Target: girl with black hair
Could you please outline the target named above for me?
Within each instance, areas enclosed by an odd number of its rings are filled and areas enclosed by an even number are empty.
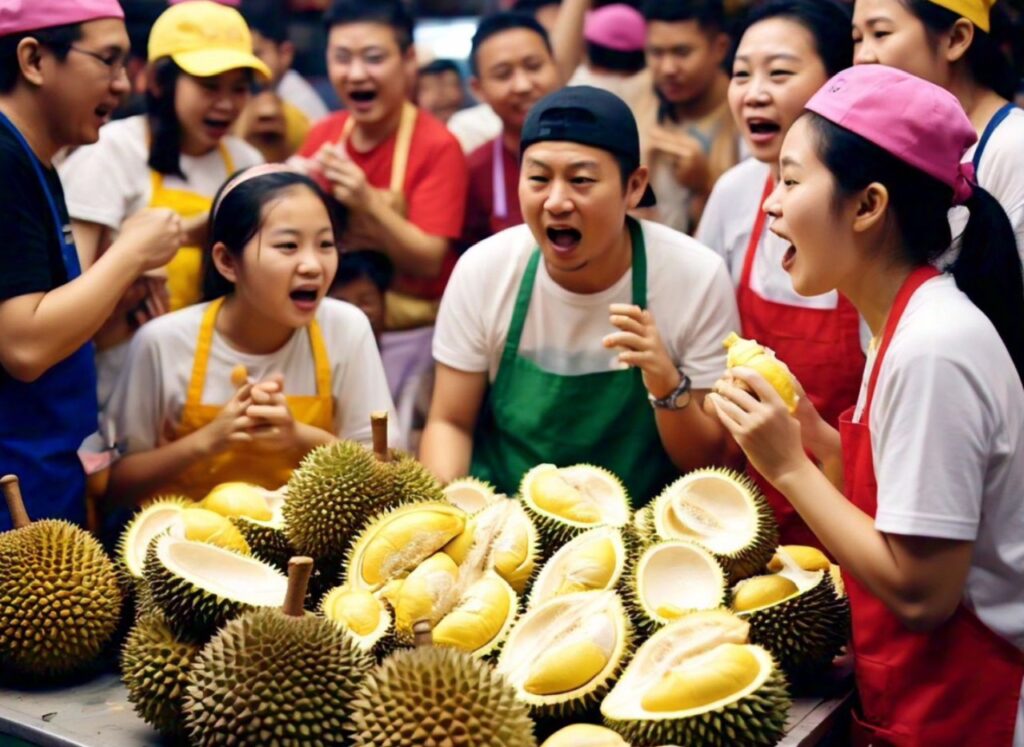
[[[856,66],[832,78],[807,104],[808,113],[792,126],[781,151],[781,181],[765,204],[773,232],[789,245],[782,262],[797,291],[808,296],[837,289],[855,305],[874,334],[858,403],[844,414],[837,432],[804,401],[802,414],[792,417],[771,385],[750,369],[734,369],[707,399],[760,473],[785,496],[841,566],[852,613],[852,645],[859,696],[854,745],[1024,745],[1024,542],[1024,327],[1024,282],[1007,215],[960,161],[978,136],[956,98],[944,89],[892,67]],[[956,203],[971,213],[959,254],[948,275],[932,266],[952,241],[946,213]]]
[[[365,314],[349,304],[325,298],[338,268],[337,229],[325,195],[312,180],[278,165],[262,165],[243,172],[227,183],[216,196],[210,226],[210,248],[205,257],[203,284],[204,302],[148,322],[135,336],[109,407],[107,418],[120,439],[123,457],[112,469],[109,494],[127,503],[157,493],[175,493],[199,499],[220,482],[240,480],[274,489],[285,483],[293,469],[312,448],[342,438],[371,443],[370,412],[394,409],[373,335]]]
[[[945,88],[959,99],[979,137],[978,143],[964,154],[964,160],[973,163],[979,184],[999,200],[1010,219],[1020,257],[1024,262],[1024,111],[1013,104],[1017,80],[1010,61],[999,46],[1010,21],[996,0],[856,0],[853,18],[854,64],[877,63],[899,68]],[[958,236],[963,228],[962,215],[953,214],[953,236]]]
[[[850,65],[853,48],[847,32],[850,12],[829,0],[772,0],[751,12],[737,41],[728,96],[732,113],[753,156],[726,172],[714,186],[697,233],[697,238],[725,258],[737,291],[743,337],[753,338],[775,350],[791,367],[806,390],[805,394],[831,425],[836,425],[840,413],[856,400],[864,362],[859,315],[850,303],[834,291],[807,298],[796,292],[780,261],[788,245],[768,230],[761,204],[777,183],[779,150],[790,126],[800,116],[808,99],[832,75]],[[787,500],[752,469],[747,469],[765,493],[774,510],[784,544],[821,545]]]

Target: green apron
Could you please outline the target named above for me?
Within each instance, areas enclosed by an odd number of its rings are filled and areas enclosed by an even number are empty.
[[[568,376],[549,373],[517,354],[541,256],[539,247],[531,256],[518,291],[510,327],[496,378],[491,386],[474,435],[471,474],[488,481],[510,496],[517,493],[522,476],[536,464],[551,463],[561,466],[587,462],[610,470],[625,483],[635,507],[645,504],[679,474],[663,448],[639,368]],[[644,237],[639,223],[628,218],[632,247],[632,302],[644,309],[647,299],[647,273]]]

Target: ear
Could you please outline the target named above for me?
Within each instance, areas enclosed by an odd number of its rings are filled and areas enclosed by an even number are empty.
[[[278,50],[281,60],[281,69],[285,71],[289,70],[293,65],[295,54],[295,46],[291,41],[287,40],[278,44]]]
[[[35,38],[27,37],[19,42],[16,49],[16,56],[21,74],[28,82],[35,86],[43,85],[44,76],[41,68],[42,54],[42,47]]]
[[[714,38],[712,42],[712,49],[713,57],[717,65],[722,65],[727,57],[731,43],[731,39],[729,35],[723,32],[719,32]]]
[[[238,271],[238,267],[240,258],[232,254],[223,242],[218,242],[213,245],[211,255],[214,265],[219,273],[227,280],[232,283],[237,283]]]
[[[479,78],[474,75],[469,78],[469,87],[471,92],[475,99],[482,102],[485,100],[483,95],[482,88]]]
[[[854,216],[853,229],[855,233],[864,233],[877,228],[883,224],[888,212],[889,196],[887,188],[878,182],[872,182],[861,194],[856,200],[856,212]]]
[[[945,46],[944,55],[947,62],[954,63],[966,57],[967,53],[973,42],[975,34],[975,28],[973,22],[961,17],[954,23],[944,41]]]
[[[626,185],[626,190],[627,210],[633,210],[637,208],[649,183],[649,170],[647,166],[640,166],[629,178]]]

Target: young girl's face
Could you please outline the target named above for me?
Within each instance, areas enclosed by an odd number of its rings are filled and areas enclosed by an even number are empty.
[[[803,296],[812,296],[828,292],[841,286],[844,278],[854,269],[854,254],[851,228],[857,205],[851,199],[837,209],[833,201],[835,183],[832,174],[818,156],[816,148],[817,135],[812,131],[808,120],[805,116],[793,124],[786,136],[781,152],[780,181],[763,206],[773,218],[769,229],[791,244],[783,259],[783,268],[790,274],[794,289]]]
[[[930,41],[925,25],[899,0],[856,0],[853,17],[854,64],[882,64],[900,69],[938,85],[943,85],[948,72],[948,64],[941,58],[937,46]]]
[[[229,131],[246,105],[250,95],[250,77],[246,70],[239,69],[229,71],[217,76],[206,78],[199,78],[184,73],[179,76],[175,93],[175,111],[182,130],[182,151],[190,155],[202,155],[215,149],[221,140]]]
[[[327,210],[321,199],[305,186],[292,186],[264,205],[262,227],[244,248],[240,260],[235,261],[235,296],[263,316],[271,318],[285,326],[296,328],[305,326],[313,320],[320,302],[329,290],[338,266],[338,254]]]
[[[755,158],[775,166],[787,131],[800,114],[809,99],[828,79],[823,62],[817,52],[813,35],[802,25],[787,18],[771,18],[751,26],[744,34],[737,48],[728,95],[731,112]]]

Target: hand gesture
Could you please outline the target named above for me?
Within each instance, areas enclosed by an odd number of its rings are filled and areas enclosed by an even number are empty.
[[[641,370],[644,384],[650,393],[657,398],[663,398],[677,388],[681,377],[661,339],[651,312],[631,304],[611,304],[610,309],[610,323],[621,331],[606,336],[603,340],[604,347],[624,349],[617,358],[621,364],[637,367]]]
[[[166,265],[174,256],[183,243],[184,237],[181,217],[172,210],[164,208],[144,208],[128,218],[122,225],[120,235],[108,251],[117,252],[131,252],[133,258],[137,260],[139,274]]]
[[[297,436],[298,426],[290,410],[284,392],[283,376],[275,375],[252,386],[250,403],[245,410],[246,431],[250,436],[253,443],[266,450],[275,450],[291,448],[297,445],[298,440]]]
[[[650,150],[663,153],[670,157],[675,178],[681,185],[700,194],[706,194],[710,192],[711,177],[708,159],[700,142],[695,138],[687,134],[675,132],[655,125],[650,130],[648,136]]]
[[[364,170],[352,161],[342,145],[322,147],[315,157],[320,169],[330,183],[333,196],[351,210],[364,212],[369,209],[373,188],[368,184]]]
[[[204,437],[204,451],[209,454],[216,454],[225,450],[233,443],[250,443],[253,439],[246,429],[251,425],[245,413],[252,402],[251,397],[253,386],[250,382],[245,382],[236,390],[235,394],[212,421],[200,429]]]

